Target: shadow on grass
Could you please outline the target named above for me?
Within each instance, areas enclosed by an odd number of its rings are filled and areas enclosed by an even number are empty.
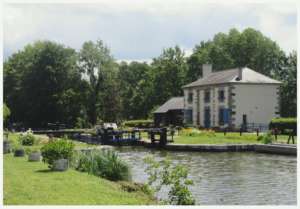
[[[43,173],[50,173],[59,172],[61,171],[56,171],[49,169],[39,169],[41,170],[37,170],[34,172]]]

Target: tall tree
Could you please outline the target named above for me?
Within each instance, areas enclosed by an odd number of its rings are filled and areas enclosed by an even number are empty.
[[[207,63],[211,63],[216,71],[236,67],[242,67],[246,66],[266,75],[270,75],[280,67],[281,61],[285,55],[284,53],[277,44],[277,43],[265,36],[260,32],[251,28],[248,28],[241,32],[235,29],[231,29],[228,34],[220,33],[216,34],[213,39],[206,42],[202,42],[196,46],[192,54],[188,60],[189,68],[187,75],[187,80],[192,81],[196,80],[202,73],[202,64]]]
[[[104,84],[110,77],[113,70],[116,66],[113,58],[108,47],[100,40],[95,42],[95,43],[91,41],[85,42],[82,47],[79,54],[79,67],[89,82],[89,96],[88,100],[87,111],[89,119],[92,124],[96,124],[98,118],[100,118],[106,115],[104,109],[104,102],[107,103],[107,102],[103,96],[104,89],[108,93],[113,87],[108,85],[108,83]],[[105,120],[107,118],[101,118]],[[113,91],[116,93],[116,90]],[[114,105],[115,103],[110,104]],[[108,94],[105,95],[108,96]]]
[[[122,111],[122,119],[139,119],[148,117],[149,108],[151,108],[150,89],[150,85],[151,81],[150,79],[151,67],[146,63],[132,62],[129,64],[122,62],[119,66],[119,78],[121,87],[120,88]]]
[[[76,101],[79,96],[80,74],[76,67],[76,54],[75,50],[53,42],[47,41],[38,41],[31,45],[27,45],[24,49],[13,55],[4,63],[4,101],[8,104],[12,111],[12,120],[18,122],[23,122],[25,126],[36,127],[44,127],[50,122],[52,123],[57,122],[70,124],[74,124],[78,113],[80,109],[80,102],[69,102],[67,100]],[[66,102],[69,105],[65,106]]]
[[[280,88],[280,108],[281,116],[286,117],[297,117],[297,55],[296,51],[294,51],[289,54],[283,62],[281,68],[275,72],[274,77],[283,82]]]
[[[188,67],[186,61],[184,52],[177,46],[173,47],[175,48],[170,48],[163,50],[163,52],[158,58],[154,58],[152,65],[153,70],[152,75],[153,85],[153,97],[154,105],[160,105],[164,102],[171,97],[178,96],[182,96],[182,87],[186,82],[185,77]]]

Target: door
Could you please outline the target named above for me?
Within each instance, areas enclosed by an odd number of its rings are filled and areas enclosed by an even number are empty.
[[[224,109],[223,115],[224,123],[224,124],[228,124],[229,122],[230,113],[230,109]]]
[[[208,107],[206,107],[204,111],[204,122],[205,128],[210,128],[210,108]]]
[[[243,122],[242,127],[246,132],[247,128],[247,115],[245,114],[243,114]]]

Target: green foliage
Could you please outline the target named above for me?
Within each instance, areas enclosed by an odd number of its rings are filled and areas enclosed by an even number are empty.
[[[168,48],[163,50],[162,54],[158,57],[154,58],[151,66],[153,69],[151,77],[152,82],[152,93],[151,98],[152,108],[156,105],[161,105],[166,102],[166,100],[172,97],[179,96],[183,94],[182,90],[182,86],[186,83],[186,75],[188,68],[184,52],[178,45],[173,48]]]
[[[82,105],[83,93],[84,89],[80,74],[77,68],[77,56],[75,50],[50,41],[37,41],[37,42],[27,45],[21,50],[11,56],[4,64],[4,100],[10,108],[12,113],[11,118],[16,122],[22,122],[29,127],[45,127],[48,122],[59,122],[73,125],[79,114]]]
[[[82,128],[90,128],[91,126],[91,125],[86,117],[77,117],[76,124],[75,123],[75,128],[79,129]]]
[[[279,69],[275,71],[274,72],[274,77],[279,80],[283,82],[282,83],[280,87],[280,115],[283,117],[296,117],[297,115],[297,53],[298,52],[294,51],[293,52],[283,59]]]
[[[121,113],[122,111],[121,117],[125,119],[132,119],[147,118],[149,110],[152,106],[153,103],[152,98],[152,81],[151,77],[153,73],[151,66],[146,63],[132,62],[129,65],[125,62],[121,62],[119,65],[119,73],[118,78],[120,81],[120,86],[121,108]]]
[[[273,118],[271,121],[271,123],[275,124],[276,123],[293,123],[291,124],[297,123],[297,118]]]
[[[144,160],[147,166],[145,170],[148,175],[148,181],[147,185],[151,188],[151,186],[156,193],[161,190],[162,186],[167,186],[171,189],[168,194],[169,199],[168,200],[169,204],[182,205],[194,205],[195,201],[190,191],[189,190],[188,186],[193,185],[193,181],[188,178],[188,169],[181,165],[176,165],[172,167],[170,159],[165,159],[159,162],[154,160],[153,157],[148,156]]]
[[[257,138],[257,141],[260,141],[264,144],[271,144],[273,141],[273,137],[271,133],[272,132],[268,132],[268,133],[261,135]]]
[[[32,147],[25,147],[25,152],[27,155],[31,153],[33,153],[40,152],[40,148],[35,146],[30,146]]]
[[[44,162],[49,164],[49,168],[52,168],[52,166],[55,160],[64,159],[66,159],[71,160],[71,159],[73,155],[75,144],[72,142],[66,139],[55,139],[48,142],[48,143],[41,148],[41,152],[43,159]]]
[[[278,128],[276,129],[283,131],[285,130],[283,129],[296,129],[297,127],[297,118],[273,118],[270,123],[269,125],[270,129]]]
[[[127,121],[123,122],[123,126],[132,127],[147,128],[152,127],[153,125],[153,120],[129,120],[131,121]]]
[[[191,82],[196,80],[201,75],[202,69],[202,64],[209,63],[213,63],[213,69],[220,70],[236,67],[246,66],[266,75],[271,76],[273,71],[277,71],[285,55],[276,42],[273,41],[266,37],[260,32],[251,28],[248,28],[240,32],[236,29],[231,29],[228,34],[223,33],[219,33],[214,36],[212,40],[202,42],[194,48],[194,52],[188,59],[189,68],[186,79]]]
[[[88,91],[87,110],[87,114],[89,118],[89,122],[93,125],[95,125],[98,117],[107,122],[112,122],[117,119],[117,116],[120,104],[118,92],[119,90],[117,79],[118,69],[113,57],[110,53],[109,48],[101,40],[95,41],[95,43],[91,41],[85,42],[82,47],[79,53],[79,59],[80,63],[79,67],[82,73],[84,73],[88,77],[89,85]]]
[[[77,153],[74,158],[72,165],[76,170],[89,173],[109,180],[116,181],[125,180],[127,181],[131,179],[131,175],[129,167],[125,162],[120,159],[116,152],[109,150],[90,150],[92,151],[81,152]]]
[[[11,113],[9,108],[8,107],[4,102],[3,104],[3,121],[5,122],[9,117]]]
[[[218,33],[211,40],[203,41],[196,45],[191,56],[186,57],[183,50],[177,46],[164,49],[160,55],[152,60],[152,64],[133,62],[129,64],[123,62],[117,65],[108,47],[100,40],[95,42],[89,41],[85,42],[78,54],[74,49],[49,41],[39,41],[28,45],[18,52],[12,55],[4,64],[4,100],[11,110],[10,121],[15,122],[20,122],[29,127],[45,127],[47,123],[59,122],[78,128],[88,127],[101,121],[108,122],[119,122],[123,120],[132,120],[152,117],[152,111],[173,96],[183,96],[182,86],[198,79],[202,71],[202,64],[211,63],[216,71],[237,67],[246,66],[266,75],[279,80],[283,82],[280,88],[281,107],[280,114],[285,117],[296,117],[297,91],[296,87],[297,79],[297,53],[293,52],[287,56],[276,43],[258,31],[250,28],[240,31],[232,29],[227,33]]]
[[[36,138],[31,131],[28,131],[24,133],[19,135],[19,140],[23,146],[24,145],[30,146],[34,145],[37,140]]]

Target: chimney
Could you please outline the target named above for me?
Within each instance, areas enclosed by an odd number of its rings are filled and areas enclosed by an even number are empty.
[[[244,68],[240,67],[238,69],[238,79],[236,80],[242,80],[243,78],[242,73],[243,75],[243,69]]]
[[[206,77],[212,73],[212,64],[203,64],[202,67],[202,77]]]

